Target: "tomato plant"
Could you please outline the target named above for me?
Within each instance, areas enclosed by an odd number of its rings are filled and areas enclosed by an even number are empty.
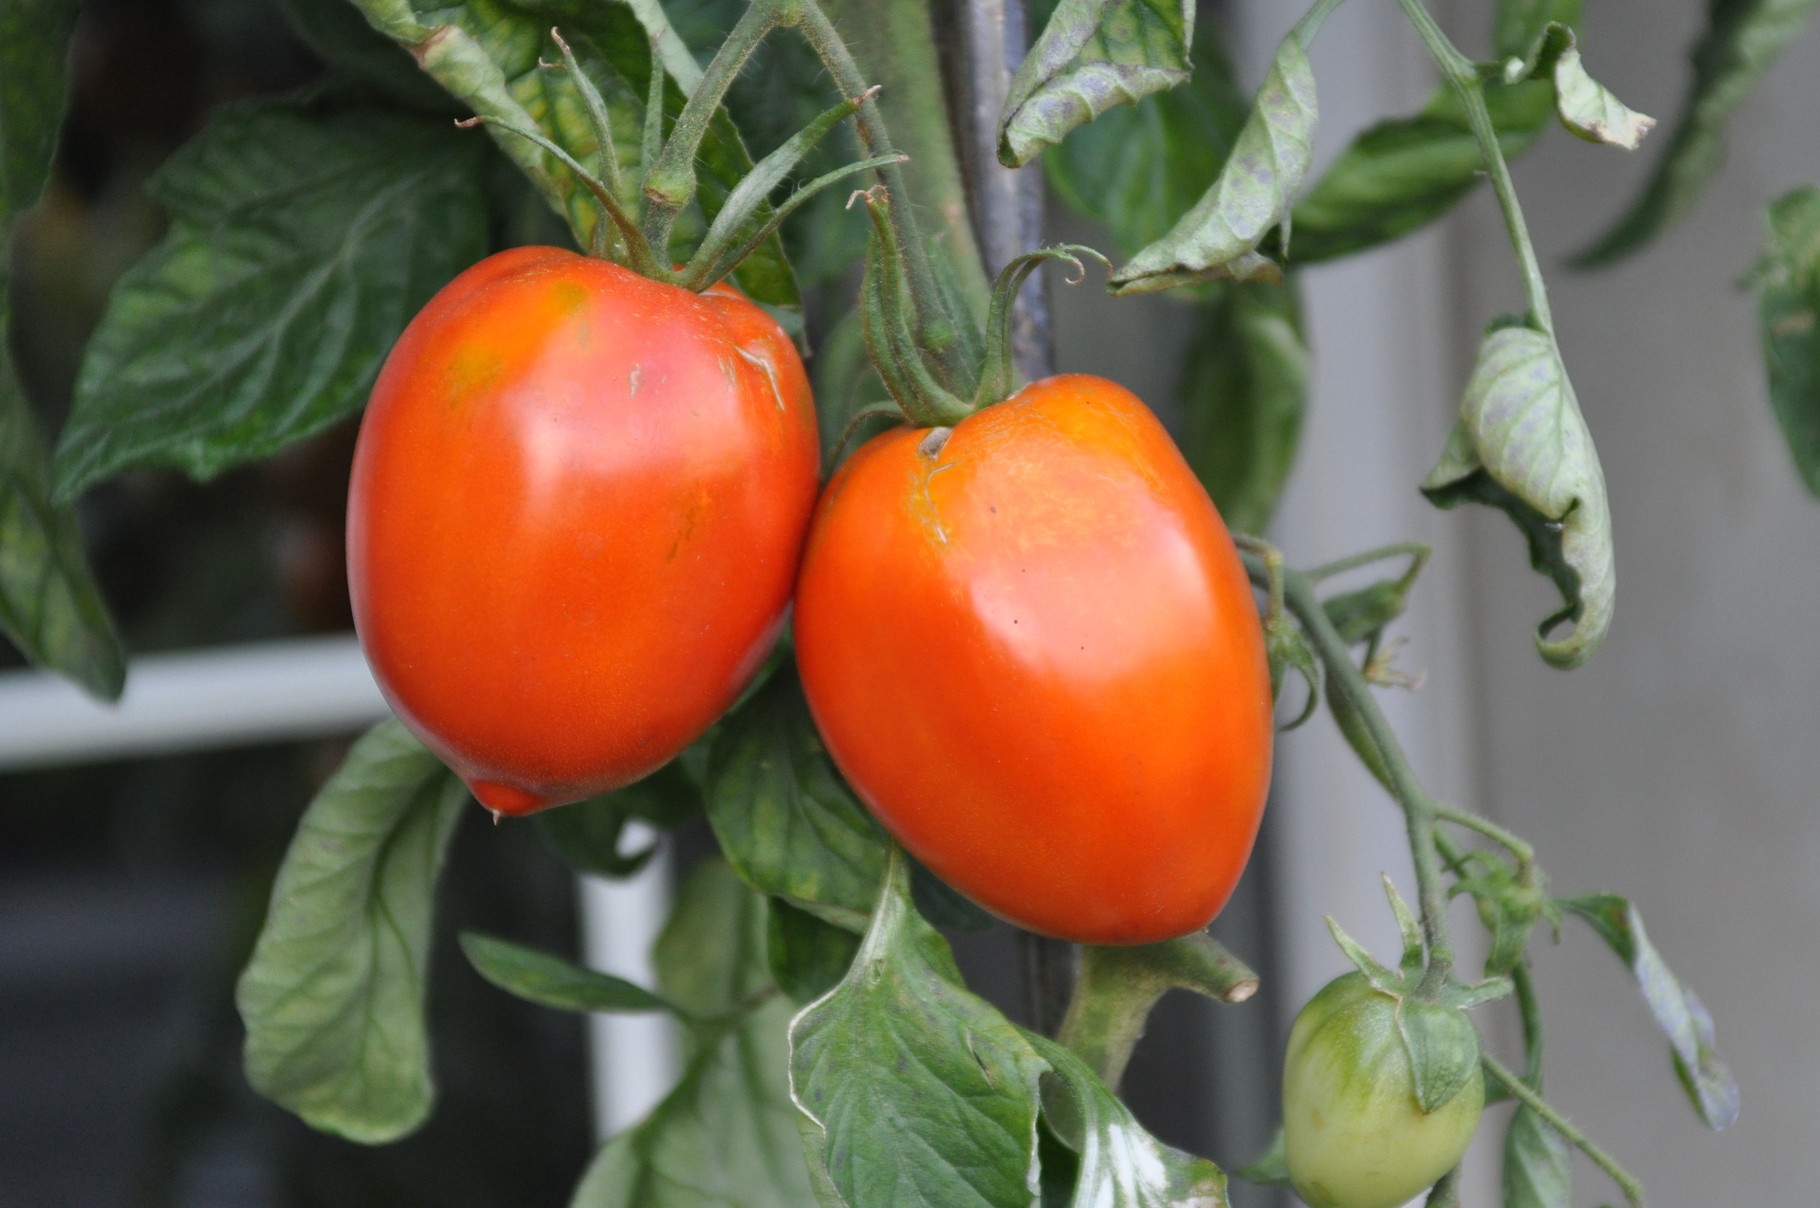
[[[722,714],[758,670],[781,630],[818,477],[819,447],[808,383],[793,344],[769,316],[725,286],[699,295],[563,249],[532,247],[500,252],[456,277],[407,327],[381,371],[365,414],[352,477],[348,526],[350,583],[360,639],[389,702],[414,733],[464,777],[483,806],[515,815],[598,794],[638,780],[671,760]]]
[[[621,876],[652,855],[619,848],[629,821],[710,832],[720,851],[685,878],[647,986],[489,936],[463,936],[473,970],[505,991],[558,1010],[664,1012],[688,1035],[688,1066],[658,1108],[608,1142],[577,1184],[576,1208],[1093,1204],[1225,1206],[1226,1175],[1150,1135],[1116,1093],[1152,1006],[1172,987],[1239,1004],[1261,980],[1207,930],[1246,866],[1269,785],[1275,700],[1294,670],[1384,791],[1408,833],[1416,906],[1391,893],[1405,948],[1394,972],[1334,931],[1355,966],[1303,1009],[1286,1054],[1282,1149],[1243,1173],[1295,1186],[1315,1208],[1458,1204],[1460,1158],[1489,1096],[1518,1102],[1504,1145],[1508,1208],[1564,1208],[1571,1146],[1641,1204],[1638,1181],[1542,1095],[1542,1018],[1527,953],[1540,924],[1583,919],[1635,976],[1699,1117],[1723,1129],[1738,1107],[1705,1007],[1671,973],[1625,897],[1556,895],[1523,837],[1426,789],[1377,697],[1415,680],[1395,667],[1396,626],[1429,552],[1406,542],[1303,568],[1248,530],[1264,528],[1293,456],[1310,368],[1297,285],[1304,266],[1379,246],[1439,217],[1484,178],[1505,221],[1524,305],[1487,326],[1423,492],[1438,507],[1485,503],[1511,518],[1562,601],[1534,634],[1539,657],[1565,669],[1594,658],[1614,618],[1615,562],[1605,471],[1573,385],[1508,163],[1556,119],[1587,140],[1633,149],[1651,125],[1586,72],[1576,0],[1495,3],[1490,59],[1469,59],[1418,0],[1397,0],[1444,82],[1420,113],[1372,128],[1313,176],[1319,106],[1308,52],[1339,0],[1315,0],[1247,91],[1194,3],[1063,0],[1036,6],[1028,52],[1008,71],[1021,5],[789,0],[566,4],[549,0],[285,0],[295,25],[334,70],[320,87],[223,109],[154,182],[170,231],[122,281],[89,350],[57,457],[48,459],[0,349],[0,622],[30,658],[116,694],[123,658],[67,505],[109,474],[162,464],[205,478],[366,410],[350,490],[348,563],[360,636],[396,716],[360,739],[301,819],[237,990],[249,1083],[317,1128],[372,1145],[412,1133],[434,1109],[427,981],[441,863],[472,794],[498,816],[532,813],[575,868]],[[1184,454],[1141,400],[1106,378],[1051,373],[1035,270],[1099,256],[1075,245],[1039,249],[1030,219],[1044,178],[1115,244],[1111,293],[1176,292],[1197,335],[1182,389]],[[1687,207],[1735,98],[1813,4],[1715,6],[1692,103],[1648,194],[1592,259],[1623,254]],[[0,235],[43,187],[71,25],[54,2],[0,20],[35,36],[0,44]],[[1819,208],[1810,189],[1778,202],[1760,282],[1777,409],[1808,466]],[[1075,971],[1015,1023],[969,987],[942,932],[987,924],[975,905],[1011,922],[1030,964]],[[1480,1048],[1470,1011],[1502,1000],[1523,1034],[1520,1071]],[[1470,975],[1447,907],[1473,898],[1488,954]],[[1349,591],[1336,582],[1395,562],[1397,570]]]
[[[1204,928],[1229,897],[1254,842],[1270,774],[1271,700],[1263,643],[1248,581],[1208,496],[1152,414],[1129,391],[1103,379],[1077,375],[1046,378],[947,429],[900,428],[876,437],[848,461],[823,494],[804,561],[797,599],[796,646],[807,698],[835,761],[881,823],[936,874],[995,913],[1039,933],[1090,943],[1145,943]]]

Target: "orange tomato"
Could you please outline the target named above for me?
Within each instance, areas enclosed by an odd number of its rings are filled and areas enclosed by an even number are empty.
[[[504,251],[474,266],[441,291],[408,326],[379,375],[362,426],[352,475],[348,528],[350,582],[357,628],[374,673],[397,715],[497,813],[519,814],[622,786],[663,765],[709,726],[754,675],[780,633],[816,488],[820,457],[809,385],[793,344],[772,319],[728,288],[699,295],[566,250],[533,247]]]
[[[1073,375],[1047,378],[943,431],[894,429],[862,447],[827,487],[817,510],[796,591],[795,648],[807,697],[832,757],[884,826],[939,876],[984,907],[1025,929],[1098,945],[1155,942],[1204,927],[1228,900],[1254,842],[1268,786],[1273,733],[1266,653],[1252,592],[1231,540],[1204,490],[1153,415],[1127,390],[1101,378]]]

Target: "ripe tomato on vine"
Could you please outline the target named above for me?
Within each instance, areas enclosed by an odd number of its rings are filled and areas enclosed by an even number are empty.
[[[534,246],[498,253],[453,280],[409,325],[382,369],[363,423],[351,483],[348,541],[350,582],[358,631],[374,673],[397,715],[497,813],[519,814],[599,793],[635,781],[673,758],[730,705],[761,665],[781,630],[818,477],[819,447],[809,387],[794,345],[771,317],[724,285],[699,295],[601,260]]]

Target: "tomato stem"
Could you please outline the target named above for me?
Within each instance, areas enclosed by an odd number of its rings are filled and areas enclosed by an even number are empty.
[[[1093,249],[1079,244],[1067,244],[1028,252],[1011,260],[997,278],[991,297],[985,331],[985,359],[972,404],[975,409],[1002,401],[1018,386],[1012,322],[1018,297],[1027,278],[1047,260],[1061,260],[1073,264],[1078,273],[1084,275],[1081,256],[1094,258],[1111,269],[1110,261]]]
[[[887,187],[879,186],[855,196],[864,200],[874,227],[868,246],[862,302],[862,316],[868,349],[887,389],[912,422],[921,427],[951,426],[971,415],[971,408],[937,380],[921,354],[913,334],[917,321],[917,303],[906,283],[902,246],[891,218],[894,207]]]
[[[1640,1182],[1513,1072],[1489,1055],[1481,1055],[1481,1061],[1486,1073],[1570,1143],[1580,1150],[1615,1182],[1632,1208],[1643,1208],[1643,1189]]]
[[[1224,1003],[1239,1003],[1251,997],[1259,987],[1258,975],[1205,931],[1160,943],[1130,947],[1082,946],[1075,987],[1057,1039],[1088,1063],[1109,1087],[1116,1089],[1155,1002],[1170,988],[1189,989]]]

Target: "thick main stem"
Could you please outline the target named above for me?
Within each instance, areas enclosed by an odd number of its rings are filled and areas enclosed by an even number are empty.
[[[1510,173],[1484,98],[1483,85],[1475,65],[1453,45],[1420,0],[1399,0],[1401,7],[1466,110],[1474,138],[1489,173],[1524,280],[1534,326],[1553,337],[1553,321],[1539,262],[1530,238]]]

